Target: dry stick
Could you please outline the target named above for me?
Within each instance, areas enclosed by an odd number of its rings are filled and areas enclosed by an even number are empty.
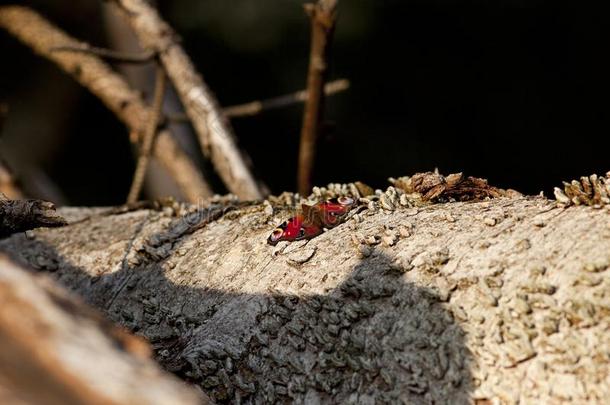
[[[284,95],[261,101],[255,101],[239,105],[225,107],[223,111],[227,117],[235,117],[252,116],[264,111],[286,107],[295,104],[306,101],[308,96],[307,90],[303,90],[293,93]],[[349,88],[350,82],[346,79],[340,79],[326,83],[323,90],[325,95],[333,95]]]
[[[265,111],[287,107],[307,100],[307,90],[302,90],[296,92],[260,101],[254,101],[242,104],[232,106],[224,107],[223,111],[226,116],[230,118],[237,118],[251,116],[258,114]],[[348,89],[350,84],[348,79],[340,79],[326,83],[324,87],[324,92],[327,96],[336,94]],[[172,122],[184,122],[188,121],[188,116],[182,113],[178,113],[167,116],[168,120]]]
[[[149,110],[138,93],[127,84],[124,79],[107,64],[94,55],[84,53],[64,52],[50,52],[50,49],[60,46],[82,47],[82,43],[74,39],[47,21],[31,9],[19,6],[0,6],[0,26],[32,49],[38,54],[54,62],[100,99],[136,136],[129,139],[136,144],[142,135],[147,120],[150,116]],[[179,186],[186,199],[191,202],[197,202],[202,198],[211,196],[212,192],[195,165],[179,146],[167,130],[163,130],[158,135],[153,149],[154,155],[167,170]]]
[[[242,199],[260,199],[263,193],[251,171],[249,161],[238,149],[232,128],[224,116],[215,97],[195,69],[190,59],[180,45],[172,28],[162,20],[156,10],[143,0],[114,0],[126,17],[144,48],[157,53],[184,106],[199,139],[204,155],[209,157],[220,177],[228,189]]]
[[[331,40],[336,20],[336,8],[337,0],[320,0],[315,4],[306,4],[306,11],[309,15],[311,20],[311,37],[310,60],[308,72],[307,87],[308,96],[305,106],[300,143],[297,182],[298,191],[302,195],[307,195],[311,189],[312,175],[315,157],[316,142],[322,124],[324,99],[323,86],[326,79]]]
[[[151,152],[153,143],[161,114],[166,84],[164,68],[160,65],[157,65],[156,70],[155,89],[152,109],[150,111],[151,116],[148,121],[148,125],[144,137],[132,183],[127,200],[127,204],[136,202],[141,191]]]

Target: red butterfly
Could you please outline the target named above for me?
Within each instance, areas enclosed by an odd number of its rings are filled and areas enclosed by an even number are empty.
[[[318,235],[323,232],[323,228],[315,224],[308,223],[303,215],[296,215],[283,223],[271,233],[267,240],[268,244],[275,245],[281,241],[295,241],[305,239],[310,239]]]
[[[310,239],[322,233],[324,228],[331,228],[341,223],[345,218],[349,212],[356,204],[356,200],[350,197],[338,197],[311,206],[303,204],[301,206],[302,213],[291,218],[283,223],[271,233],[267,240],[270,245],[275,245],[280,241],[294,241],[306,239]]]

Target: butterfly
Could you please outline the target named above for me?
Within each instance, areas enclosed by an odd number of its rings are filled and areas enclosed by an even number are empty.
[[[324,228],[332,228],[343,222],[350,211],[356,204],[356,199],[349,197],[340,197],[331,199],[312,205],[301,204],[301,213],[289,219],[277,227],[267,239],[267,244],[274,245],[281,241],[295,241],[299,240],[310,239],[322,233]]]
[[[306,239],[310,239],[322,233],[323,232],[323,228],[316,224],[308,223],[303,215],[297,215],[280,224],[270,235],[267,240],[267,243],[274,246],[281,241],[294,241]]]

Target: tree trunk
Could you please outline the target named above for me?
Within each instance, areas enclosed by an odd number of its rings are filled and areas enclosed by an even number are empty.
[[[116,321],[149,340],[162,367],[199,386],[218,401],[269,402],[440,403],[497,402],[555,403],[560,401],[601,402],[610,395],[609,359],[610,347],[610,210],[578,206],[565,209],[542,197],[497,198],[485,202],[436,204],[420,207],[400,207],[390,211],[375,206],[311,241],[267,246],[266,239],[276,223],[290,215],[266,203],[239,207],[227,212],[215,205],[178,217],[180,207],[96,215],[83,219],[81,211],[64,210],[59,212],[73,224],[63,228],[35,230],[0,241],[0,248],[25,265],[52,273],[55,278]]]

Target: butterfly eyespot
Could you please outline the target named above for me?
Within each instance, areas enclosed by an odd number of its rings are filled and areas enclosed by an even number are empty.
[[[272,232],[271,237],[272,240],[276,240],[280,238],[283,234],[284,232],[281,228],[277,228]]]
[[[354,199],[349,197],[340,197],[336,200],[342,205],[351,205],[354,203]]]
[[[331,217],[335,217],[339,216],[339,213],[335,212],[330,212],[329,215],[333,216]]]
[[[305,231],[302,227],[299,231],[299,237],[303,237],[305,235]]]

